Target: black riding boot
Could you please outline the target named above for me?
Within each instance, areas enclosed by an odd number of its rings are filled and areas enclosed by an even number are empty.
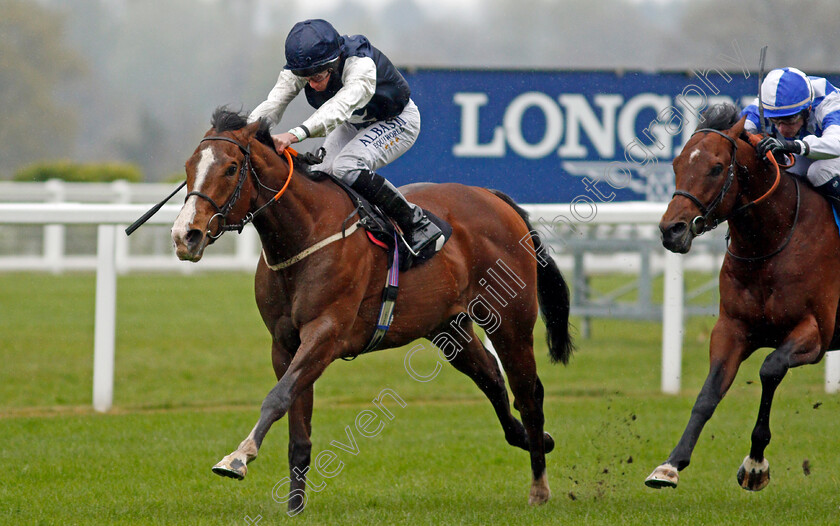
[[[429,220],[421,207],[408,202],[402,194],[389,182],[383,177],[368,170],[361,170],[356,180],[351,184],[351,188],[380,209],[398,224],[411,251],[416,255],[424,248],[441,236],[442,232],[437,226]]]

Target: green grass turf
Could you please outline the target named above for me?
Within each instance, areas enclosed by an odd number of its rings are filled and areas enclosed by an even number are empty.
[[[714,318],[690,319],[686,328],[681,395],[660,395],[660,323],[593,320],[591,339],[578,339],[578,350],[569,367],[549,364],[539,331],[538,366],[546,392],[546,428],[557,439],[557,449],[547,457],[553,500],[535,510],[526,506],[529,478],[527,453],[507,446],[489,403],[468,379],[447,366],[431,382],[417,382],[404,370],[405,347],[333,364],[316,385],[316,406],[313,421],[313,456],[330,448],[344,466],[318,493],[311,490],[304,514],[292,519],[272,497],[273,486],[287,475],[285,421],[276,423],[244,482],[218,478],[208,468],[236,446],[255,423],[262,398],[274,383],[269,357],[269,339],[253,303],[251,275],[222,273],[184,276],[133,275],[119,278],[115,408],[109,415],[94,414],[90,408],[92,363],[94,276],[86,275],[1,274],[0,279],[0,455],[5,475],[0,481],[0,524],[247,524],[246,517],[262,516],[261,525],[296,521],[308,524],[715,524],[836,524],[840,511],[837,468],[838,398],[823,393],[823,366],[792,369],[778,391],[771,424],[774,435],[767,452],[772,474],[771,485],[760,493],[745,493],[735,482],[736,471],[747,451],[759,397],[758,372],[763,351],[744,364],[735,384],[700,438],[691,466],[682,473],[679,489],[655,491],[644,487],[643,480],[677,442],[707,369],[708,334]],[[375,438],[357,436],[358,455],[338,450],[329,442],[346,440],[345,430],[385,387],[401,395],[407,406],[389,405],[395,416]],[[412,364],[432,371],[436,356],[427,343]]]

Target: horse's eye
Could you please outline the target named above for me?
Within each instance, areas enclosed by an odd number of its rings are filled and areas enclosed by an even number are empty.
[[[716,176],[721,174],[723,170],[723,165],[721,164],[717,164],[711,169],[710,174],[712,176]]]
[[[235,175],[237,170],[237,166],[235,162],[229,166],[225,172],[225,176],[230,177],[234,176]]]

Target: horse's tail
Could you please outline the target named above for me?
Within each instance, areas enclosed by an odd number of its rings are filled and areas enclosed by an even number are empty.
[[[569,318],[570,312],[570,295],[569,288],[561,272],[543,244],[539,235],[530,223],[527,212],[515,203],[512,198],[498,190],[489,190],[495,195],[504,201],[515,210],[525,223],[529,231],[535,250],[534,256],[537,260],[537,290],[542,318],[546,327],[546,337],[550,356],[553,362],[561,362],[567,364],[574,348],[570,332]]]

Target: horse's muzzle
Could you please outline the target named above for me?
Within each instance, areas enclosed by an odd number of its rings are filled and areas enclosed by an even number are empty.
[[[200,260],[203,254],[203,251],[207,244],[208,239],[202,230],[196,229],[183,230],[172,228],[172,237],[177,257],[181,260],[196,262]]]
[[[683,221],[671,223],[663,222],[659,224],[663,247],[672,252],[685,254],[690,250],[693,239],[695,236],[689,224]]]

